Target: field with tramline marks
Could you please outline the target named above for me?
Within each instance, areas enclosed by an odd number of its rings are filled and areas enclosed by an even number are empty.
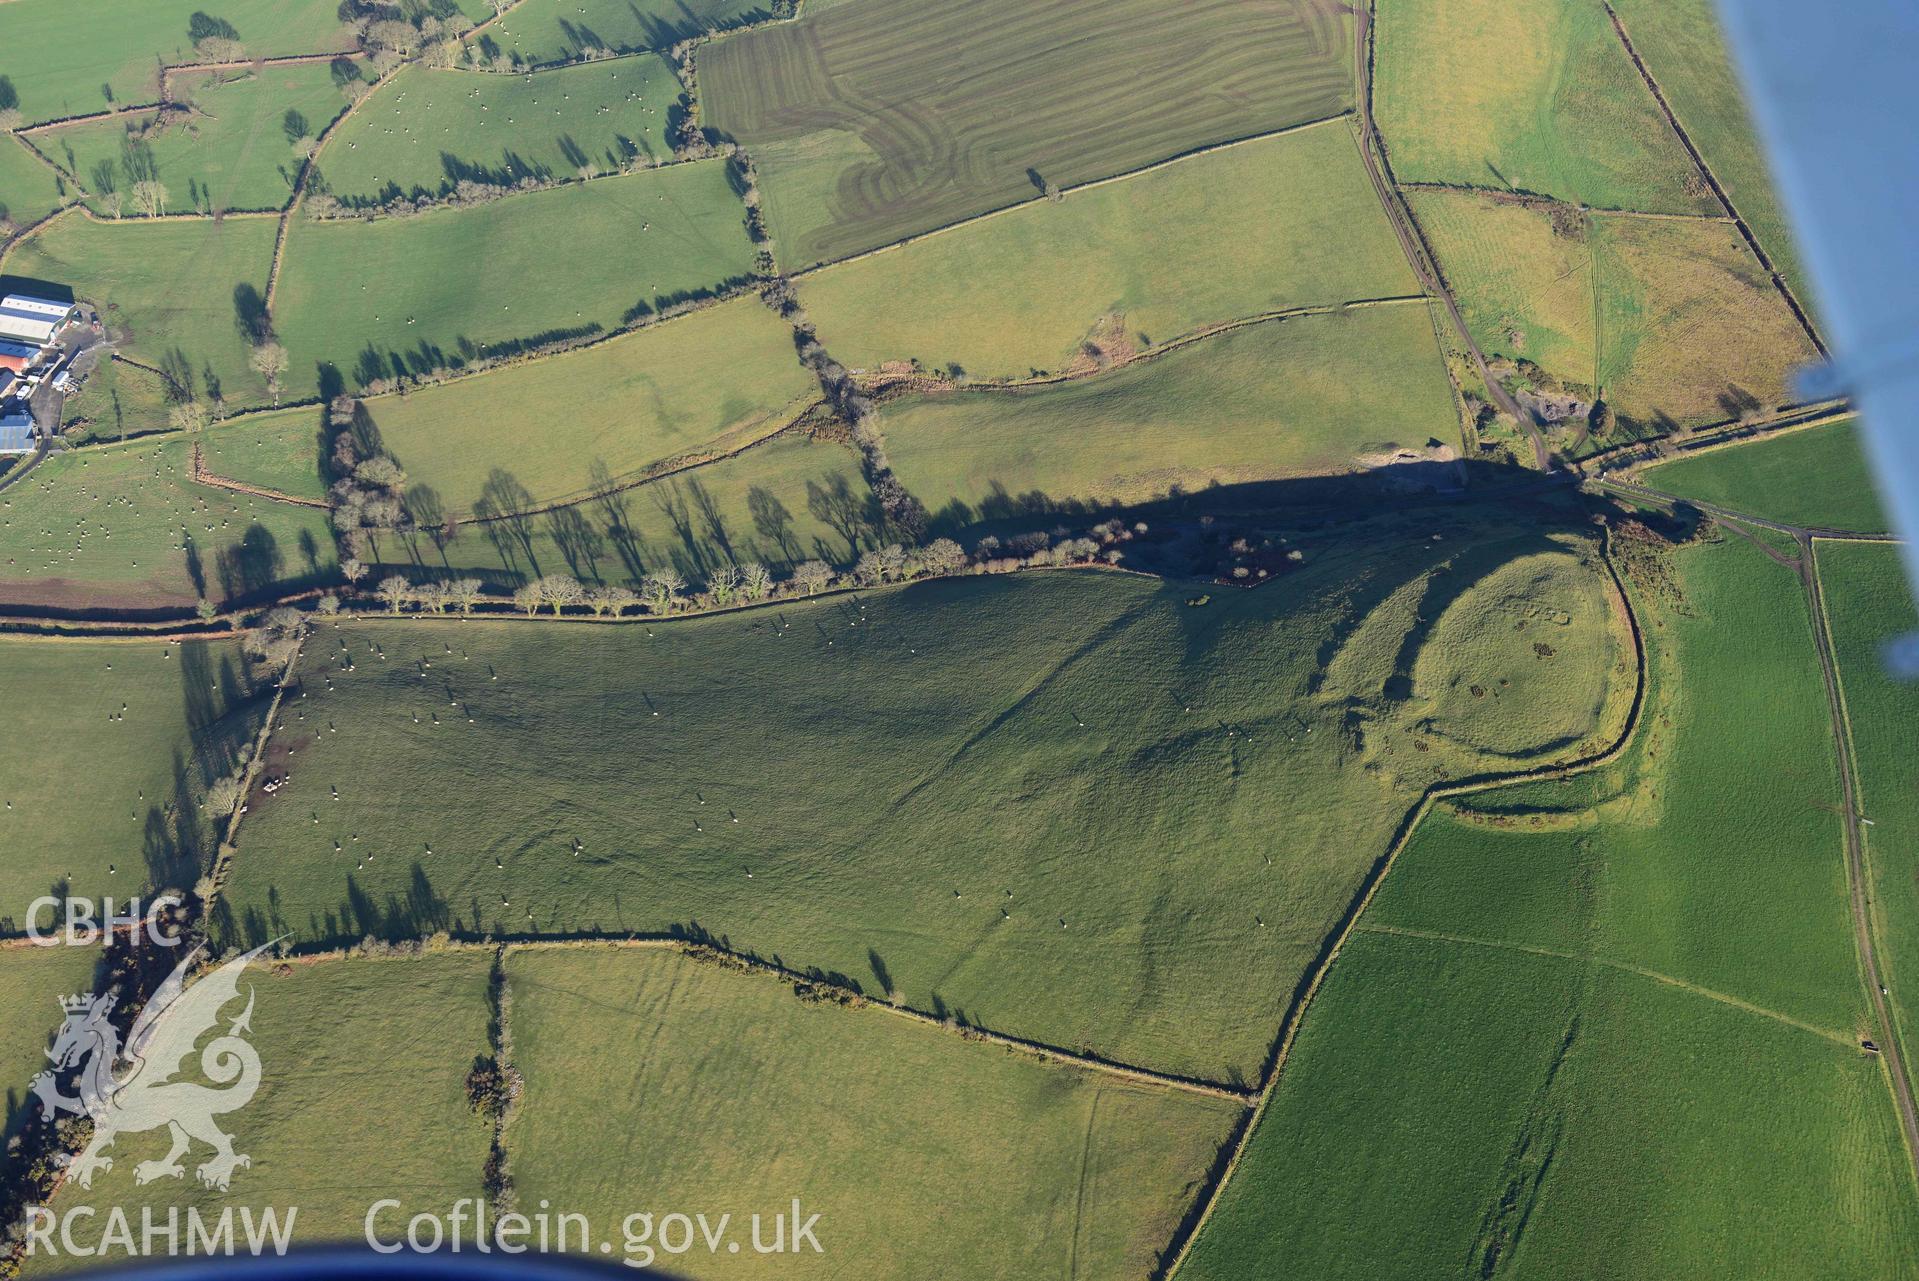
[[[837,259],[1057,189],[1120,173],[1191,150],[1336,114],[1351,106],[1350,20],[1330,6],[1303,0],[1204,0],[1171,8],[1152,0],[1074,0],[1044,5],[1002,0],[929,8],[912,0],[863,0],[716,42],[701,52],[702,106],[708,125],[747,146],[760,170],[769,221],[789,269]]]

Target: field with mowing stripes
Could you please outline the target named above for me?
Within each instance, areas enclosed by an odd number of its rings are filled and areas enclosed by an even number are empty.
[[[1573,784],[1538,784],[1476,795],[1473,815],[1438,809],[1416,830],[1314,1002],[1246,1156],[1181,1276],[1244,1277],[1259,1259],[1286,1258],[1311,1276],[1427,1277],[1435,1266],[1472,1275],[1685,1277],[1719,1269],[1864,1277],[1900,1275],[1919,1231],[1910,1172],[1878,1065],[1856,1045],[1867,1009],[1850,943],[1830,736],[1808,620],[1794,576],[1738,540],[1674,553],[1680,597],[1663,605],[1647,596],[1655,680],[1647,721],[1623,762]]]
[[[1365,176],[1351,131],[1336,121],[1291,135],[1251,142],[1017,210],[800,278],[798,291],[824,342],[839,360],[859,369],[914,359],[927,368],[994,380],[1062,369],[1085,360],[1084,344],[1094,338],[1109,348],[1146,348],[1221,322],[1297,307],[1418,292],[1412,276]]]
[[[1783,523],[1864,532],[1884,532],[1889,524],[1877,497],[1856,420],[1846,420],[1716,449],[1649,468],[1643,474],[1644,483],[1660,490]]]
[[[160,442],[141,442],[52,457],[0,497],[0,603],[74,609],[108,606],[126,609],[189,608],[202,597],[219,602],[332,575],[336,549],[323,511],[220,490],[193,482],[189,442],[176,435]]]
[[[887,408],[885,418],[890,455],[898,475],[938,519],[951,526],[1022,512],[1146,501],[1174,489],[1352,471],[1362,456],[1457,438],[1457,415],[1424,304],[1412,303],[1260,323],[1208,338],[1091,378],[1021,391],[966,391],[907,399]]]
[[[311,395],[319,366],[332,365],[356,387],[404,373],[439,370],[541,338],[610,331],[678,296],[712,291],[747,276],[754,264],[742,212],[728,184],[725,164],[717,159],[506,197],[480,206],[381,220],[296,221],[289,234],[275,303],[278,331],[291,357],[289,384]]]
[[[1329,6],[1297,0],[1200,0],[1170,9],[1154,0],[1072,0],[1044,5],[998,0],[930,8],[913,0],[861,0],[717,42],[702,50],[699,63],[704,120],[748,148],[758,166],[770,226],[789,271],[844,257],[1063,187],[1120,173],[1194,149],[1336,114],[1352,106],[1350,20]]]
[[[164,888],[191,889],[219,838],[200,803],[211,783],[231,771],[258,733],[269,694],[234,642],[10,638],[0,642],[0,694],[7,703],[9,732],[0,750],[0,937],[24,933],[27,905],[65,879],[75,895],[124,899]],[[72,782],[87,778],[87,807],[73,804]],[[0,950],[0,975],[9,953]]]
[[[90,194],[89,206],[100,213],[134,215],[135,207],[127,193],[149,165],[166,190],[165,212],[178,213],[280,209],[288,203],[302,159],[294,144],[317,137],[348,106],[328,62],[316,62],[199,73],[177,73],[169,79],[175,109],[164,114],[142,112],[44,130],[28,135],[31,143],[70,172]]]
[[[679,1203],[704,1207],[711,1223],[726,1213],[742,1238],[756,1213],[770,1244],[772,1219],[800,1197],[804,1218],[817,1212],[822,1258],[807,1248],[782,1260],[781,1270],[804,1275],[836,1257],[857,1258],[866,1276],[1146,1276],[1240,1110],[1239,1105],[1035,1060],[884,1013],[795,1000],[791,988],[766,975],[738,972],[659,949],[513,950],[506,965],[515,1065],[525,1076],[525,1095],[504,1136],[520,1195],[575,1208],[600,1225],[620,1222],[642,1190],[671,1189]],[[652,1239],[655,1266],[696,1266],[701,1277],[765,1276],[768,1261],[748,1252],[670,1256]],[[711,1154],[688,1163],[689,1149]]]
[[[673,156],[665,131],[683,90],[667,60],[650,55],[585,66],[561,68],[524,78],[410,66],[376,90],[327,146],[322,167],[327,190],[349,204],[393,197],[443,194],[465,180],[501,185],[528,178],[551,179],[617,172],[634,163],[658,163]]]
[[[12,246],[0,260],[0,282],[11,288],[37,281],[54,282],[95,305],[121,352],[167,371],[176,383],[204,400],[222,399],[230,409],[263,404],[269,399],[264,381],[249,365],[249,347],[240,321],[265,291],[277,223],[270,217],[230,217],[223,220],[97,221],[73,209]]]

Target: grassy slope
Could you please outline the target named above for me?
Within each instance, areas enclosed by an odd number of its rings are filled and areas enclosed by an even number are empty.
[[[0,1115],[0,1142],[11,1137],[31,1107],[36,1113],[39,1105],[26,1093],[30,1080],[50,1065],[44,1055],[48,1037],[63,1019],[57,998],[89,990],[99,953],[92,947],[61,946],[0,949],[0,1046],[0,1093],[6,1104]],[[0,1179],[9,1176],[10,1153],[0,1145]]]
[[[506,197],[480,206],[377,221],[297,221],[289,233],[274,310],[291,360],[290,386],[313,388],[316,366],[332,362],[352,384],[391,374],[392,368],[437,369],[505,344],[559,331],[608,330],[623,324],[630,309],[684,292],[710,289],[751,271],[753,259],[739,204],[730,189],[724,163],[714,160]]]
[[[157,99],[156,60],[172,65],[197,60],[188,32],[190,14],[206,6],[199,0],[96,0],[88,5],[86,38],[76,38],[71,0],[18,0],[7,10],[8,45],[4,71],[13,80],[25,121],[33,123],[59,117],[103,111],[115,104],[151,103]],[[249,57],[338,52],[350,48],[350,32],[339,23],[332,0],[222,0],[214,14],[235,27]],[[103,83],[114,91],[112,103],[102,93]]]
[[[1429,437],[1455,438],[1457,417],[1424,306],[1403,305],[1268,322],[1227,333],[1088,379],[1021,392],[964,392],[916,398],[888,408],[883,419],[896,473],[932,512],[961,522],[1011,506],[1091,501],[1139,501],[1182,487],[1352,470],[1357,456],[1396,444],[1421,448]]]
[[[17,226],[24,226],[37,220],[64,203],[60,180],[44,162],[34,156],[17,137],[0,146],[0,206],[4,206],[5,217]]]
[[[1864,1009],[1846,915],[1823,707],[1807,622],[1790,575],[1742,542],[1679,553],[1686,610],[1653,609],[1654,690],[1647,722],[1625,764],[1572,785],[1538,785],[1480,797],[1514,812],[1602,803],[1592,816],[1494,827],[1435,812],[1404,851],[1308,1015],[1277,1094],[1191,1263],[1193,1277],[1242,1275],[1247,1259],[1282,1257],[1315,1276],[1412,1277],[1479,1269],[1491,1244],[1520,1276],[1676,1277],[1729,1268],[1741,1274],[1891,1276],[1919,1229],[1891,1104],[1874,1064],[1850,1043]],[[1817,1024],[1825,1035],[1624,970],[1635,964]],[[1435,931],[1485,943],[1443,941],[1374,930]]]
[[[1919,628],[1919,620],[1896,548],[1821,541],[1817,556],[1853,740],[1862,811],[1873,823],[1863,828],[1872,880],[1871,893],[1882,967],[1905,1046],[1914,1044],[1914,992],[1919,989],[1919,882],[1911,872],[1914,853],[1919,847],[1919,692],[1910,681],[1893,678],[1886,669],[1882,646]]]
[[[188,442],[176,436],[158,444],[139,442],[53,457],[0,498],[0,601],[16,604],[130,608],[192,605],[201,593],[193,580],[197,560],[206,596],[218,602],[272,585],[330,573],[336,550],[322,511],[214,489],[191,482]]]
[[[98,361],[79,392],[67,396],[64,404],[62,429],[70,442],[78,443],[120,440],[132,436],[168,430],[171,406],[170,389],[164,378],[149,370],[117,358]]]
[[[1489,355],[1529,359],[1565,383],[1590,391],[1596,378],[1620,419],[1651,425],[1695,426],[1726,420],[1757,405],[1776,406],[1792,400],[1788,376],[1815,353],[1730,224],[1597,216],[1580,237],[1555,234],[1549,212],[1470,193],[1419,191],[1412,202],[1463,308],[1469,328]]]
[[[1386,550],[1333,541],[1301,571],[1195,611],[1179,590],[1127,576],[1056,574],[950,582],[840,599],[676,625],[559,629],[501,623],[364,625],[309,650],[303,697],[282,734],[303,761],[295,789],[255,805],[231,897],[243,931],[357,938],[368,930],[413,934],[436,923],[519,932],[686,929],[880,986],[879,969],[916,1007],[958,1010],[989,1025],[1190,1072],[1252,1074],[1294,979],[1415,791],[1439,769],[1472,770],[1478,761],[1453,750],[1351,753],[1339,725],[1379,701],[1387,673],[1321,676],[1325,655],[1362,640],[1392,655],[1406,646],[1401,620],[1378,601],[1495,533],[1429,519]],[[1550,545],[1499,526],[1510,555]],[[467,778],[453,807],[430,804],[449,778]]]
[[[770,19],[770,6],[760,0],[524,0],[475,39],[483,50],[490,46],[524,64],[539,65],[570,60],[594,48],[614,51],[663,50],[706,31]]]
[[[677,457],[738,446],[779,427],[817,394],[817,381],[795,359],[790,329],[757,299],[741,297],[583,350],[365,403],[383,447],[406,468],[412,486],[428,485],[444,511],[471,513],[493,468],[510,469],[541,504],[588,493],[597,462],[617,481],[636,477],[651,466]],[[319,411],[301,409],[247,419],[208,434],[208,467],[220,474],[306,496],[325,492],[319,469]]]
[[[1787,221],[1771,184],[1767,163],[1759,145],[1710,0],[1612,0],[1635,47],[1654,75],[1674,112],[1733,203],[1803,303],[1810,303]]]
[[[1193,149],[1335,114],[1351,105],[1350,20],[1318,6],[1256,5],[1209,0],[1171,10],[1153,0],[1071,0],[1042,6],[1007,0],[930,8],[913,0],[864,0],[718,42],[701,51],[700,84],[705,122],[746,144],[760,170],[769,221],[789,270],[833,260],[1034,196],[1039,181],[1062,187],[1127,171]]]
[[[878,535],[870,494],[852,449],[788,434],[724,460],[552,512],[515,519],[461,525],[456,540],[441,550],[423,536],[387,541],[378,548],[388,563],[421,577],[473,572],[491,583],[509,586],[538,573],[567,572],[585,581],[636,584],[647,572],[665,565],[698,582],[719,565],[755,561],[780,569],[810,559],[847,564]]]
[[[290,110],[304,118],[306,136],[316,136],[348,106],[326,62],[263,67],[257,75],[241,70],[172,77],[174,100],[191,105],[194,115],[148,136],[161,183],[168,189],[167,212],[186,213],[207,210],[278,210],[288,202],[301,160],[288,137],[286,117]],[[103,197],[111,190],[125,192],[132,182],[123,165],[123,145],[130,131],[151,121],[153,113],[139,113],[45,131],[32,137],[46,155],[68,166],[94,197],[88,204],[98,212],[107,210]],[[196,201],[191,190],[195,182],[208,194]],[[123,205],[123,213],[133,213],[130,202]]]
[[[1348,129],[1333,124],[1180,162],[1152,172],[1082,191],[801,278],[798,291],[825,344],[839,360],[857,368],[914,358],[937,370],[955,362],[974,377],[1010,377],[1068,365],[1102,317],[1121,315],[1128,339],[1142,346],[1175,338],[1211,324],[1294,307],[1418,292],[1368,183]]]
[[[239,749],[253,742],[266,703],[235,644],[9,639],[0,643],[0,692],[8,709],[9,733],[0,749],[5,806],[0,817],[0,934],[24,932],[26,905],[67,876],[76,896],[126,899],[148,888],[191,888],[217,837],[199,803],[208,784],[234,767]],[[75,807],[74,788],[85,785],[86,805]]]
[[[771,1219],[799,1196],[806,1215],[818,1214],[822,1255],[787,1256],[779,1270],[795,1274],[852,1267],[863,1276],[1145,1276],[1239,1110],[1231,1103],[1130,1084],[1017,1056],[882,1013],[802,1003],[780,982],[656,950],[571,949],[511,953],[507,964],[514,1065],[525,1075],[525,1096],[505,1135],[517,1187],[529,1203],[540,1197],[609,1225],[638,1209],[701,1208],[711,1222],[730,1212],[735,1236],[748,1241],[752,1214]],[[746,1250],[709,1257],[703,1247],[679,1260],[662,1253],[654,1265],[708,1276],[764,1275],[770,1263]]]
[[[394,188],[403,195],[440,194],[461,178],[516,179],[525,176],[571,178],[586,164],[598,172],[616,171],[637,157],[659,162],[673,155],[665,135],[669,111],[682,89],[668,61],[648,56],[543,72],[531,78],[408,67],[379,88],[327,144],[321,166],[329,190],[344,199],[375,198]]]
[[[1881,533],[1888,527],[1862,447],[1857,420],[1849,420],[1719,449],[1656,466],[1645,473],[1646,483],[1662,490],[1785,523]]]
[[[1375,107],[1378,122],[1399,179],[1521,190],[1596,206],[1658,212],[1711,212],[1710,195],[1689,196],[1684,183],[1694,168],[1620,44],[1599,4],[1559,0],[1384,0],[1377,6]]]
[[[114,1170],[97,1176],[90,1190],[67,1184],[51,1203],[56,1214],[81,1204],[95,1207],[102,1223],[111,1207],[124,1207],[138,1236],[142,1207],[150,1206],[162,1225],[169,1206],[195,1206],[210,1224],[226,1209],[249,1209],[297,1207],[295,1243],[362,1242],[369,1206],[384,1198],[400,1198],[412,1213],[430,1206],[442,1214],[459,1198],[479,1197],[491,1130],[467,1105],[463,1083],[475,1057],[487,1051],[489,955],[475,952],[386,959],[347,958],[295,965],[283,975],[261,966],[241,981],[241,996],[251,989],[256,998],[251,1038],[262,1060],[262,1081],[252,1101],[227,1122],[238,1150],[253,1158],[225,1194],[201,1187],[192,1169],[208,1152],[196,1143],[184,1178],[135,1186],[134,1165],[166,1154],[164,1137],[151,1133],[124,1136],[113,1146]],[[28,1260],[27,1276],[72,1270],[78,1259]],[[396,1212],[380,1224],[404,1232],[405,1214]],[[350,1173],[341,1167],[348,1152],[362,1157]],[[191,1058],[184,1079],[198,1079]]]
[[[265,217],[234,217],[218,222],[202,219],[149,222],[101,222],[73,210],[15,245],[0,264],[7,277],[51,282],[98,306],[111,331],[123,336],[119,349],[145,363],[189,375],[196,395],[211,396],[210,369],[229,408],[267,403],[265,381],[249,367],[249,347],[236,320],[236,290],[264,293],[275,237],[275,220]]]

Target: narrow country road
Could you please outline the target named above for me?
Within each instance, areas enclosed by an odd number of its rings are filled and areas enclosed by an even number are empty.
[[[1379,136],[1372,112],[1373,85],[1372,10],[1371,4],[1357,13],[1356,38],[1359,75],[1358,108],[1362,136],[1359,149],[1377,198],[1387,215],[1410,266],[1426,290],[1441,301],[1496,407],[1513,418],[1532,444],[1536,466],[1542,471],[1554,471],[1558,463],[1533,419],[1493,377],[1486,358],[1470,332],[1455,299],[1430,255],[1386,168],[1384,143]]]

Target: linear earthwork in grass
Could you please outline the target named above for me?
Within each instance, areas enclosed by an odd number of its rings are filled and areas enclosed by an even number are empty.
[[[31,153],[16,134],[0,148],[0,217],[17,227],[29,225],[66,203],[72,194],[52,168]]]
[[[1314,1277],[1428,1277],[1436,1266],[1471,1275],[1683,1277],[1724,1268],[1869,1278],[1899,1274],[1919,1235],[1910,1170],[1880,1068],[1857,1044],[1868,1011],[1850,944],[1830,736],[1806,612],[1795,576],[1738,541],[1674,552],[1669,595],[1638,591],[1655,660],[1652,698],[1635,742],[1620,763],[1578,780],[1479,793],[1471,810],[1435,809],[1397,859],[1312,1004],[1249,1147],[1180,1276],[1245,1276],[1256,1260],[1283,1257]]]
[[[768,218],[789,271],[843,257],[1058,189],[1128,171],[1202,147],[1331,116],[1352,107],[1350,18],[1328,4],[1202,0],[1170,9],[1154,0],[1072,0],[1042,5],[1003,0],[930,8],[913,0],[864,0],[715,42],[699,53],[704,123],[747,147],[759,169]]]
[[[0,746],[0,771],[5,777],[0,824],[0,936],[24,933],[29,903],[64,883],[75,896],[123,901],[144,893],[192,888],[219,837],[202,802],[211,783],[233,771],[258,732],[267,701],[261,680],[233,642],[99,641],[13,638],[0,642],[0,687],[9,705],[9,734]],[[76,808],[71,788],[76,779],[87,778],[88,805]]]
[[[275,220],[261,216],[150,221],[101,221],[72,209],[14,245],[0,262],[1,280],[8,288],[49,282],[96,306],[121,352],[165,371],[178,388],[205,402],[223,401],[229,409],[268,403],[268,388],[250,363],[250,342],[264,316],[263,298],[275,239]]]
[[[859,369],[908,360],[935,371],[988,379],[1016,377],[1088,363],[1090,343],[1107,358],[1181,337],[1211,325],[1304,306],[1416,293],[1417,287],[1365,175],[1351,132],[1338,121],[1185,159],[1136,176],[1076,191],[799,278],[797,290],[823,342],[838,360]]]
[[[1718,213],[1718,207],[1618,41],[1601,4],[1547,0],[1379,0],[1377,7],[1375,113],[1398,179],[1510,190],[1605,208],[1672,213]]]
[[[1402,529],[1385,543],[1331,538],[1281,578],[1194,608],[1189,592],[1131,575],[1073,573],[960,579],[723,617],[616,627],[499,622],[379,621],[349,627],[310,646],[273,749],[297,752],[297,778],[272,797],[255,797],[230,889],[226,936],[409,937],[438,927],[499,935],[674,932],[843,976],[915,1007],[1068,1047],[1219,1081],[1252,1078],[1289,991],[1418,791],[1440,773],[1473,773],[1496,758],[1463,746],[1471,723],[1439,738],[1425,726],[1460,716],[1449,677],[1419,664],[1422,605],[1439,613],[1505,558],[1574,553],[1567,536],[1457,514]],[[1539,749],[1547,759],[1578,738],[1609,667],[1554,667],[1570,694],[1568,720],[1541,724]],[[1564,659],[1469,646],[1476,675],[1497,685],[1545,679],[1545,666]],[[433,778],[481,781],[441,804]],[[1581,608],[1571,625],[1611,629],[1606,611]],[[1419,681],[1396,678],[1394,662],[1418,667]]]
[[[1147,501],[1181,488],[1350,472],[1365,464],[1389,461],[1400,447],[1423,449],[1430,438],[1456,439],[1457,415],[1426,307],[1414,302],[1269,321],[1226,332],[1084,379],[1016,391],[964,390],[905,399],[884,412],[890,456],[900,478],[941,521],[953,527],[984,519]]]
[[[505,961],[515,1067],[525,1091],[503,1139],[519,1193],[614,1224],[630,1211],[632,1189],[669,1188],[745,1239],[757,1214],[762,1247],[773,1244],[774,1219],[784,1214],[788,1267],[820,1258],[792,1233],[792,1198],[800,1198],[802,1222],[816,1214],[821,1254],[858,1259],[863,1275],[1146,1276],[1240,1110],[1237,1104],[1035,1060],[868,1008],[799,1000],[783,982],[658,948],[568,947],[511,950]],[[758,1275],[765,1260],[722,1250],[699,1260],[703,1276]],[[695,1147],[716,1157],[689,1165],[682,1154]],[[674,1262],[653,1238],[654,1264]]]
[[[714,159],[510,196],[471,208],[443,209],[405,218],[297,220],[289,232],[274,306],[277,329],[291,357],[290,386],[309,391],[323,381],[317,371],[332,365],[351,387],[459,366],[479,358],[509,355],[529,344],[614,330],[677,299],[700,296],[744,280],[754,267],[753,252],[724,161]]]
[[[663,57],[645,55],[518,76],[409,66],[380,86],[326,145],[318,163],[327,191],[349,204],[403,197],[442,195],[469,181],[502,186],[524,180],[596,176],[672,158],[667,132],[683,90],[671,66]]]
[[[36,147],[80,182],[89,194],[89,206],[100,213],[133,217],[137,207],[130,191],[138,181],[157,181],[165,188],[164,213],[278,210],[288,203],[303,159],[300,148],[307,146],[349,105],[332,67],[326,61],[175,74],[170,79],[171,104],[163,110],[135,112],[42,130],[28,136]]]

